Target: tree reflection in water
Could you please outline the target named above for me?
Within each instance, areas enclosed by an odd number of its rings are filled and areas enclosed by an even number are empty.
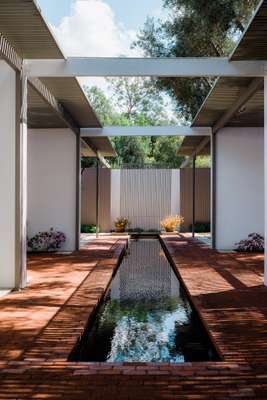
[[[212,350],[207,336],[195,313],[192,309],[179,282],[162,250],[160,243],[157,239],[143,239],[136,241],[131,241],[129,255],[125,257],[112,283],[111,288],[104,302],[101,306],[92,325],[88,329],[76,351],[74,359],[82,361],[137,362],[169,362],[202,361],[216,358]]]

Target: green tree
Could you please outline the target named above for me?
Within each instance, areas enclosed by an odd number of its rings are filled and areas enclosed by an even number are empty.
[[[166,102],[162,93],[157,87],[154,79],[146,78],[111,78],[107,80],[109,84],[109,89],[112,94],[112,99],[113,107],[119,110],[121,116],[125,117],[128,125],[140,125],[138,126],[148,125],[152,126],[159,125],[163,125],[171,121],[166,112],[167,107]]]
[[[115,126],[154,125],[169,125],[176,121],[169,117],[166,111],[165,99],[151,80],[132,79],[128,80],[123,78],[121,79],[108,79],[110,94],[110,100],[102,90],[96,87],[86,87],[85,90],[90,102],[103,125]],[[141,167],[147,164],[166,165],[170,162],[170,167],[178,166],[182,159],[176,156],[176,152],[181,142],[181,137],[171,138],[167,146],[167,138],[151,137],[115,137],[111,139],[117,155],[110,163],[113,168],[123,165]],[[92,165],[92,160],[84,159],[82,164],[86,167]],[[165,150],[169,152],[169,157],[166,153]],[[160,145],[162,149],[160,152]]]
[[[217,56],[228,55],[233,48],[234,44],[234,39],[244,31],[244,28],[252,11],[258,3],[258,0],[218,0],[214,1],[200,0],[164,0],[164,6],[168,14],[167,20],[163,20],[152,18],[148,18],[136,41],[132,46],[141,48],[146,56],[161,57],[178,57]],[[186,119],[191,120],[196,113],[211,87],[213,80],[205,78],[191,79],[177,79],[166,78],[157,80],[157,88],[166,90],[177,102],[177,112]]]
[[[177,136],[173,136],[169,137],[165,136],[166,137],[161,137],[157,138],[155,145],[154,154],[155,164],[161,166],[167,166],[171,168],[179,168],[185,157],[177,155],[177,151],[180,146],[182,141],[182,137]]]

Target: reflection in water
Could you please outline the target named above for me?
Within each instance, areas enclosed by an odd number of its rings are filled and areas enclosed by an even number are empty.
[[[121,362],[125,361],[154,362],[179,362],[199,360],[207,360],[215,357],[210,347],[207,338],[196,316],[193,312],[180,286],[179,282],[162,250],[160,243],[157,239],[143,239],[137,241],[131,240],[129,254],[124,258],[118,271],[113,281],[109,292],[104,303],[97,314],[93,324],[84,336],[76,352],[74,359],[82,361],[98,361]]]
[[[132,240],[130,246],[128,255],[124,258],[120,267],[112,283],[111,290],[111,299],[131,300],[160,298],[159,297],[179,296],[179,282],[168,262],[162,249],[159,241],[154,239]]]

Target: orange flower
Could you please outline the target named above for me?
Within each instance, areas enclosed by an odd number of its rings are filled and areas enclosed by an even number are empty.
[[[161,226],[167,231],[171,232],[175,231],[177,227],[181,225],[184,221],[184,219],[183,217],[179,215],[174,215],[176,216],[168,216],[164,218],[161,222]]]

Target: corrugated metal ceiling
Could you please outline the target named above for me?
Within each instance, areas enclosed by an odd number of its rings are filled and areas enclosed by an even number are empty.
[[[261,0],[259,5],[246,30],[242,36],[238,44],[232,54],[230,59],[234,61],[241,60],[267,60],[267,0]]]
[[[199,112],[193,121],[192,126],[214,126],[215,124],[225,112],[235,104],[238,99],[247,88],[251,82],[251,78],[220,78],[203,104]],[[225,126],[263,126],[264,119],[263,110],[264,105],[263,96],[263,89],[256,92],[250,99],[243,108],[236,113]]]
[[[23,58],[50,59],[64,58],[63,54],[41,13],[39,8],[34,0],[0,0],[0,31],[16,50],[19,55]],[[68,111],[80,127],[100,127],[101,125],[96,115],[92,109],[79,83],[76,78],[50,78],[41,80],[49,89],[54,96]],[[49,115],[47,106],[41,107],[39,117],[37,111],[41,100],[37,100],[37,93],[30,99],[29,116],[29,125],[36,125],[38,121],[41,127],[51,125],[56,122],[57,118],[53,115],[53,110]],[[29,90],[29,96],[32,96],[32,90]],[[34,121],[30,120],[35,114]],[[50,121],[46,121],[49,116]],[[43,111],[46,107],[46,112]],[[34,101],[37,102],[35,106]]]

